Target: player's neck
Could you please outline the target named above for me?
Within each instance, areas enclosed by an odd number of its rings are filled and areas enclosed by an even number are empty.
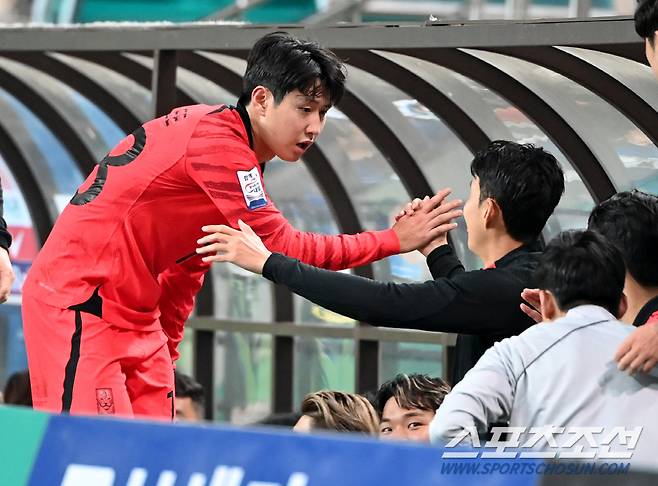
[[[253,150],[259,163],[263,163],[273,158],[275,155],[274,153],[265,142],[262,134],[263,131],[259,123],[259,119],[253,109],[252,104],[250,104],[245,108],[250,118],[253,141]]]
[[[627,298],[628,306],[627,310],[620,320],[632,324],[640,311],[645,304],[654,298],[658,296],[658,287],[646,287],[639,285],[627,272],[625,281],[624,292]]]
[[[506,233],[501,231],[491,235],[484,243],[478,252],[478,255],[481,259],[486,267],[492,266],[497,261],[512,251],[520,247],[523,243],[514,239]]]

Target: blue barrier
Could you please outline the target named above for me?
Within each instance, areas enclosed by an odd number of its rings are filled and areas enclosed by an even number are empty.
[[[446,470],[445,464],[466,464],[464,460],[441,460],[442,449],[398,443],[388,443],[342,435],[308,435],[258,429],[238,429],[227,427],[179,425],[60,416],[52,416],[48,425],[30,477],[29,485],[94,486],[350,486],[378,485],[417,486],[423,485],[462,486],[533,486],[539,484],[536,474],[502,474],[495,462],[489,462],[490,470],[468,475]],[[526,459],[525,464],[532,466],[542,463]]]

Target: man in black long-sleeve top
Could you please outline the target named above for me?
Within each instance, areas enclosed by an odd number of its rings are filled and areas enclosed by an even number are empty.
[[[317,269],[280,254],[270,254],[248,226],[241,224],[242,232],[226,227],[203,240],[207,244],[212,236],[215,242],[202,252],[218,252],[205,257],[205,261],[229,261],[257,273],[330,310],[374,325],[458,333],[453,383],[459,381],[493,343],[511,335],[519,334],[534,322],[520,310],[522,289],[534,285],[533,274],[538,262],[537,238],[564,191],[564,176],[555,158],[541,148],[498,140],[476,155],[470,168],[473,176],[469,198],[464,206],[469,248],[484,261],[485,270],[466,272],[448,242],[446,233],[422,250],[435,280],[416,284],[383,283],[355,276]],[[406,217],[414,217],[416,213],[411,211]]]

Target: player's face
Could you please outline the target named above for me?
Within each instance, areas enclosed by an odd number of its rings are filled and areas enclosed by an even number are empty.
[[[314,422],[313,418],[307,415],[303,415],[298,421],[293,428],[293,432],[303,433],[307,433],[312,431],[314,427]]]
[[[270,149],[281,159],[287,161],[297,161],[316,140],[324,127],[326,114],[331,106],[326,96],[322,93],[314,97],[307,96],[299,91],[295,90],[287,94],[278,105],[273,103],[270,108],[265,120],[266,126],[266,142]]]
[[[386,403],[383,410],[382,417],[379,428],[379,438],[384,439],[411,441],[429,443],[429,426],[435,414],[435,411],[423,410],[415,408],[409,409],[401,407],[396,401],[395,397],[390,397]]]
[[[653,71],[658,79],[658,53],[657,55],[658,47],[658,36],[654,35],[654,39],[653,46],[649,39],[645,39],[645,47],[646,57]]]

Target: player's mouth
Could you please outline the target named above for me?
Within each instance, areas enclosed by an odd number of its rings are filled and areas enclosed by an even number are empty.
[[[313,143],[312,141],[306,141],[298,143],[295,145],[303,151],[306,151]]]

